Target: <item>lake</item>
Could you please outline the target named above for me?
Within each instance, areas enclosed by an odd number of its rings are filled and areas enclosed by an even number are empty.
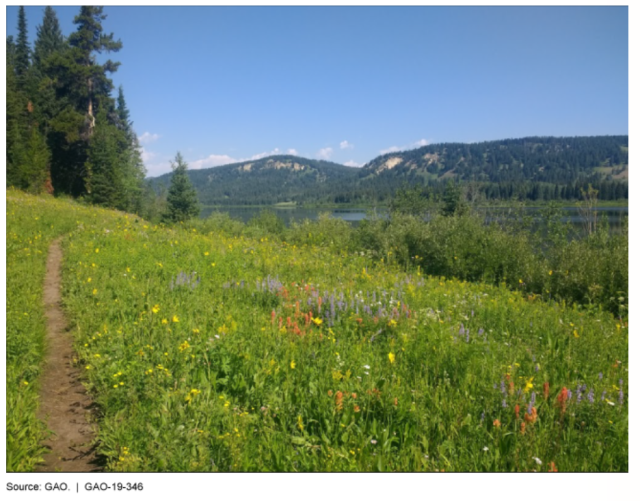
[[[233,218],[245,222],[257,215],[263,210],[268,209],[277,214],[288,227],[292,222],[300,222],[306,219],[316,220],[319,214],[327,212],[333,217],[342,219],[354,225],[367,217],[371,210],[366,208],[320,208],[280,207],[272,207],[205,207],[202,211],[200,217],[206,219],[213,211],[226,212]],[[597,209],[598,218],[607,217],[612,231],[620,231],[624,218],[628,216],[628,207],[601,207]],[[486,207],[473,209],[479,213],[484,214],[486,222],[497,221],[503,221],[515,216],[516,210],[512,208],[496,207]],[[585,220],[576,206],[561,207],[561,220],[577,226],[584,224]],[[525,207],[523,210],[526,215],[533,217],[539,216],[543,209],[539,207]],[[387,215],[386,209],[377,209],[376,213],[381,216]]]

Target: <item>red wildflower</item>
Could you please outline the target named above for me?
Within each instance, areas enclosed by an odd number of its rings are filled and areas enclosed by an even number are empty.
[[[335,395],[335,398],[336,406],[338,410],[342,410],[343,406],[343,401],[342,403],[343,398],[343,394],[341,391],[337,391]]]
[[[535,423],[537,419],[537,411],[535,407],[532,407],[530,415],[529,412],[526,412],[524,418],[526,422],[531,423]]]
[[[554,462],[551,462],[550,465],[550,469],[547,471],[552,472],[558,472],[558,471]]]
[[[557,404],[562,410],[563,413],[566,409],[566,405],[568,398],[568,391],[566,387],[563,387],[563,388],[557,398]]]
[[[543,385],[543,389],[544,395],[545,400],[547,400],[549,395],[549,382],[545,382]]]
[[[500,427],[501,425],[500,421],[497,419],[496,418],[493,422],[493,426],[496,427]]]
[[[521,422],[520,429],[521,434],[523,434],[524,436],[526,429],[526,424],[523,420],[523,422]]]
[[[517,420],[519,417],[520,407],[517,403],[515,406],[515,413]]]

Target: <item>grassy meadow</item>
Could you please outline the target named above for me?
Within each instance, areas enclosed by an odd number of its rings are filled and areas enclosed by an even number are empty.
[[[96,442],[109,471],[618,471],[628,471],[628,324],[605,309],[548,301],[506,286],[424,275],[420,267],[409,269],[389,257],[326,246],[309,224],[306,238],[290,242],[266,234],[238,235],[223,231],[207,231],[202,222],[165,228],[124,213],[83,206],[73,202],[7,191],[7,470],[31,471],[44,454],[39,444],[46,430],[35,416],[38,400],[38,377],[44,354],[44,320],[41,294],[48,245],[55,236],[63,236],[63,298],[85,383],[100,408]]]

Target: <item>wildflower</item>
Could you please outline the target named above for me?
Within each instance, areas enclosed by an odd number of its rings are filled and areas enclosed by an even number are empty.
[[[394,406],[396,406],[397,408],[398,404],[398,399],[396,396],[394,399]]]
[[[552,275],[553,273],[553,272],[551,269],[549,272],[550,277]]]
[[[162,319],[162,324],[167,324],[168,322],[168,320],[166,319]]]
[[[526,430],[526,423],[523,421],[520,426],[520,433],[524,435]]]
[[[536,422],[537,418],[537,412],[536,408],[531,406],[528,407],[530,407],[525,414],[524,418],[527,423],[531,423],[532,424]]]
[[[396,358],[394,354],[390,352],[388,355],[388,357],[390,361],[391,364],[395,363],[395,358]]]
[[[362,367],[368,370],[370,369],[370,366],[369,365],[365,365]]]
[[[360,411],[360,407],[357,405],[355,405],[354,408],[354,412],[359,413]]]
[[[489,450],[489,449],[486,445],[484,448],[483,446],[483,451],[485,451],[485,452]]]
[[[98,290],[94,288],[92,292],[94,296],[95,295],[96,295],[98,291],[96,291]]]
[[[550,465],[550,469],[547,471],[552,472],[558,472],[557,468],[554,462],[551,462]]]
[[[343,394],[341,391],[337,391],[335,395],[335,400],[336,406],[338,410],[342,410],[343,404],[342,399],[343,401]]]
[[[323,322],[324,321],[320,318],[312,318],[312,321],[315,325],[320,326]]]
[[[595,389],[591,388],[587,396],[587,398],[592,405],[594,402],[594,390]]]
[[[27,381],[23,381],[23,385],[28,386],[29,384],[29,382]]]
[[[500,421],[497,419],[496,418],[493,422],[493,426],[499,428],[501,425]]]
[[[297,420],[297,427],[301,430],[299,431],[303,431],[304,428],[302,416],[300,415],[298,415]]]
[[[296,366],[295,361],[292,360],[290,364],[290,368],[293,369],[295,369]]]
[[[543,392],[545,400],[547,400],[549,395],[549,382],[545,382],[543,385]]]
[[[505,408],[508,406],[506,400],[507,399],[503,399],[502,403],[502,407]]]
[[[352,399],[356,399],[357,398],[357,394],[356,393],[352,393],[351,396]]]
[[[515,413],[517,420],[519,417],[520,407],[517,403],[515,406]]]
[[[566,409],[566,404],[568,399],[569,399],[567,387],[563,387],[563,388],[557,398],[557,405],[561,408],[563,413]]]
[[[574,337],[579,338],[579,335],[577,330],[574,330],[573,333]]]
[[[179,322],[178,316],[176,315],[175,314],[172,318],[172,322],[177,323]]]
[[[532,457],[532,458],[538,465],[542,465],[542,461],[538,458],[536,457]]]
[[[529,390],[533,388],[533,384],[532,382],[534,378],[532,377],[527,380],[524,391],[525,393],[529,391]]]
[[[377,440],[373,439],[369,442],[371,442],[371,444],[375,445],[377,444]]]
[[[332,390],[328,390],[328,396],[332,397],[331,396],[333,395],[333,391]]]
[[[152,311],[155,314],[157,314],[160,310],[159,304],[158,306],[157,304],[153,306]]]

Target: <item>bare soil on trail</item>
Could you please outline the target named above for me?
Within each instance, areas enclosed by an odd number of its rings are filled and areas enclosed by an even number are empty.
[[[47,269],[44,284],[44,299],[47,327],[47,350],[44,371],[41,377],[42,390],[38,417],[46,423],[49,430],[53,432],[43,444],[50,451],[44,455],[44,463],[39,466],[36,471],[47,472],[81,472],[102,471],[102,465],[91,444],[94,437],[91,421],[93,402],[81,382],[81,368],[75,367],[72,337],[68,331],[67,322],[61,307],[61,275],[62,251],[59,238],[50,245],[47,263]]]

